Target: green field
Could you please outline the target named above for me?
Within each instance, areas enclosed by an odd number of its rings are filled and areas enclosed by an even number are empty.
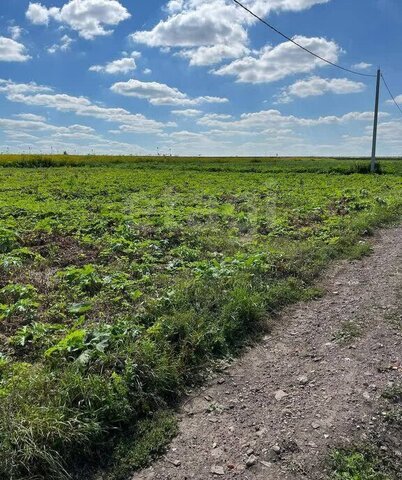
[[[332,259],[348,256],[356,259],[370,251],[367,238],[376,226],[401,219],[402,207],[402,160],[382,160],[381,175],[367,175],[367,160],[311,159],[190,159],[168,158],[32,157],[2,156],[0,164],[0,478],[16,480],[83,478],[93,465],[101,465],[111,478],[126,478],[134,468],[144,465],[175,432],[175,424],[168,412],[187,389],[197,383],[218,359],[235,354],[244,343],[257,338],[284,305],[320,295],[313,281]]]

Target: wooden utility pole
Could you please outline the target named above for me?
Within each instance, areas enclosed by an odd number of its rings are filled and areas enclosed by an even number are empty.
[[[376,156],[377,136],[378,122],[379,106],[380,88],[381,76],[381,71],[382,70],[378,69],[377,74],[376,92],[375,107],[374,117],[373,140],[372,145],[371,168],[371,172],[374,173],[377,171],[377,161]]]

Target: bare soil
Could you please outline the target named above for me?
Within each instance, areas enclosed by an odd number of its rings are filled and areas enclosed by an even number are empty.
[[[327,293],[318,300],[299,304],[287,309],[276,319],[273,331],[257,346],[251,348],[219,376],[184,402],[179,412],[180,432],[164,456],[151,467],[134,475],[133,480],[170,480],[227,478],[277,480],[328,479],[325,461],[331,448],[341,444],[346,445],[366,439],[373,426],[382,403],[381,393],[392,383],[402,381],[402,335],[401,324],[402,290],[402,227],[382,231],[373,238],[373,254],[358,261],[344,261],[327,272],[322,280]]]

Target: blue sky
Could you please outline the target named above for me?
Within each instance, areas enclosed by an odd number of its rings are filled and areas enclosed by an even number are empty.
[[[14,152],[45,152],[140,154],[170,153],[184,155],[370,155],[373,112],[375,79],[347,74],[313,58],[260,24],[229,0],[7,0],[0,3],[0,150]],[[244,0],[244,4],[307,47],[330,60],[363,73],[373,73],[380,64],[387,81],[402,106],[402,3],[398,0]],[[379,155],[402,155],[402,117],[383,89],[380,106]]]

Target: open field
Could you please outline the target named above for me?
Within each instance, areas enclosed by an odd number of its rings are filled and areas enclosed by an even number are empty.
[[[133,468],[144,465],[177,430],[168,411],[187,388],[197,382],[217,359],[234,354],[246,342],[265,330],[267,321],[286,304],[320,295],[312,282],[332,259],[346,255],[356,258],[370,251],[364,239],[379,224],[399,219],[402,211],[402,160],[382,160],[381,175],[366,175],[368,161],[325,159],[186,159],[172,158],[30,157],[0,156],[0,437],[0,477],[14,480],[67,478],[89,465],[114,463],[110,476],[123,479]]]

